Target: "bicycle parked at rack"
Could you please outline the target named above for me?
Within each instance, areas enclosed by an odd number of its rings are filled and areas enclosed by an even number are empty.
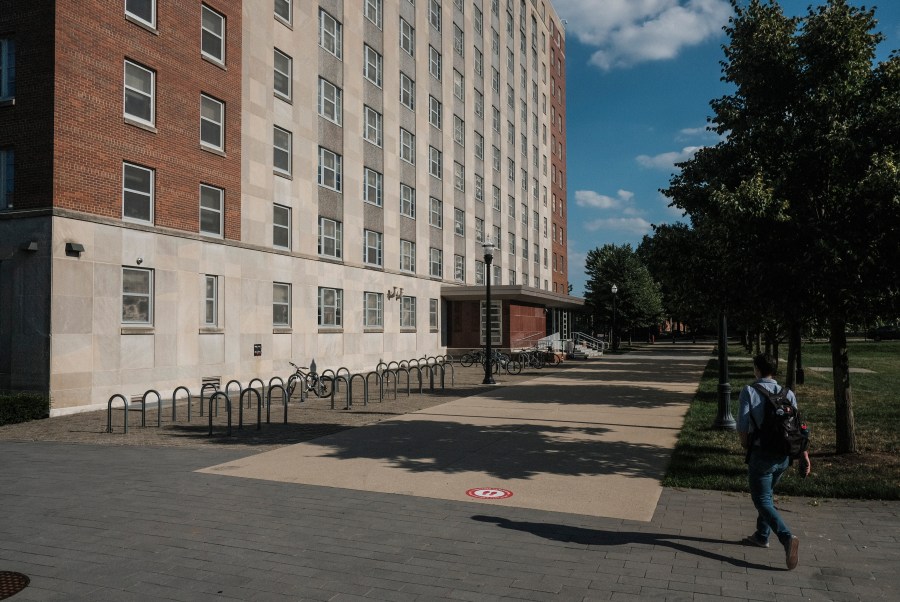
[[[305,387],[305,393],[313,393],[320,397],[329,397],[331,394],[333,383],[331,379],[327,377],[321,377],[316,371],[309,371],[309,367],[300,367],[289,361],[290,365],[295,368],[295,373],[288,378],[287,392],[289,400],[298,386]],[[308,370],[308,372],[303,372],[303,370]]]
[[[523,365],[517,360],[511,358],[507,355],[494,350],[491,353],[492,361],[492,369],[494,373],[498,373],[501,369],[505,370],[510,374],[520,374]],[[474,350],[463,355],[460,360],[461,365],[465,367],[471,366],[475,363],[480,363],[483,367],[487,357],[485,351],[480,350]]]

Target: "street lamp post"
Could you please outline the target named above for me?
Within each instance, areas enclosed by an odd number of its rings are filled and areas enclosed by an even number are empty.
[[[493,258],[493,251],[495,247],[490,238],[487,238],[482,246],[484,251],[486,292],[485,324],[486,328],[486,346],[485,373],[483,384],[495,384],[492,374],[492,342],[491,289],[491,266]]]
[[[611,288],[611,292],[613,296],[613,317],[612,322],[611,343],[613,351],[617,350],[617,345],[615,325],[616,319],[616,296],[618,288],[614,283]]]
[[[734,431],[736,427],[736,423],[730,412],[731,392],[731,386],[729,381],[728,360],[728,353],[727,346],[728,342],[726,312],[722,309],[719,316],[718,353],[719,374],[717,415],[712,425],[714,429]]]

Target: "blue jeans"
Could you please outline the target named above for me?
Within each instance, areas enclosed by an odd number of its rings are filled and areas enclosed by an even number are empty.
[[[758,512],[756,536],[760,541],[766,541],[773,530],[783,546],[790,541],[792,536],[791,532],[782,520],[773,503],[773,489],[789,465],[790,461],[788,457],[770,457],[755,449],[750,456],[748,467],[749,482],[752,500]]]

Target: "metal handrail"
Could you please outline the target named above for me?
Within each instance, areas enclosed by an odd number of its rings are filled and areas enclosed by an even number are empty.
[[[573,340],[574,344],[582,344],[602,352],[609,348],[609,343],[598,338],[586,334],[582,332],[573,333]]]

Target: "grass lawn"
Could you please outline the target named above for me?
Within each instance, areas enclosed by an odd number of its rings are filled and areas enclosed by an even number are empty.
[[[806,479],[799,479],[794,469],[787,472],[776,490],[781,494],[826,497],[900,500],[900,341],[864,342],[850,342],[850,369],[866,369],[872,373],[851,372],[851,391],[859,454],[838,456],[834,453],[835,423],[830,352],[828,343],[806,343],[802,349],[806,383],[795,388],[800,407],[811,430],[811,448],[812,474]],[[745,458],[735,433],[716,431],[709,427],[716,416],[718,373],[716,360],[711,360],[702,377],[699,389],[689,410],[664,482],[666,486],[732,491],[747,491]],[[749,354],[739,345],[729,345],[729,369],[732,388],[732,416],[737,417],[737,400],[742,386],[753,381],[752,365]],[[786,364],[783,356],[779,368],[784,371]],[[780,352],[786,357],[786,346]]]

